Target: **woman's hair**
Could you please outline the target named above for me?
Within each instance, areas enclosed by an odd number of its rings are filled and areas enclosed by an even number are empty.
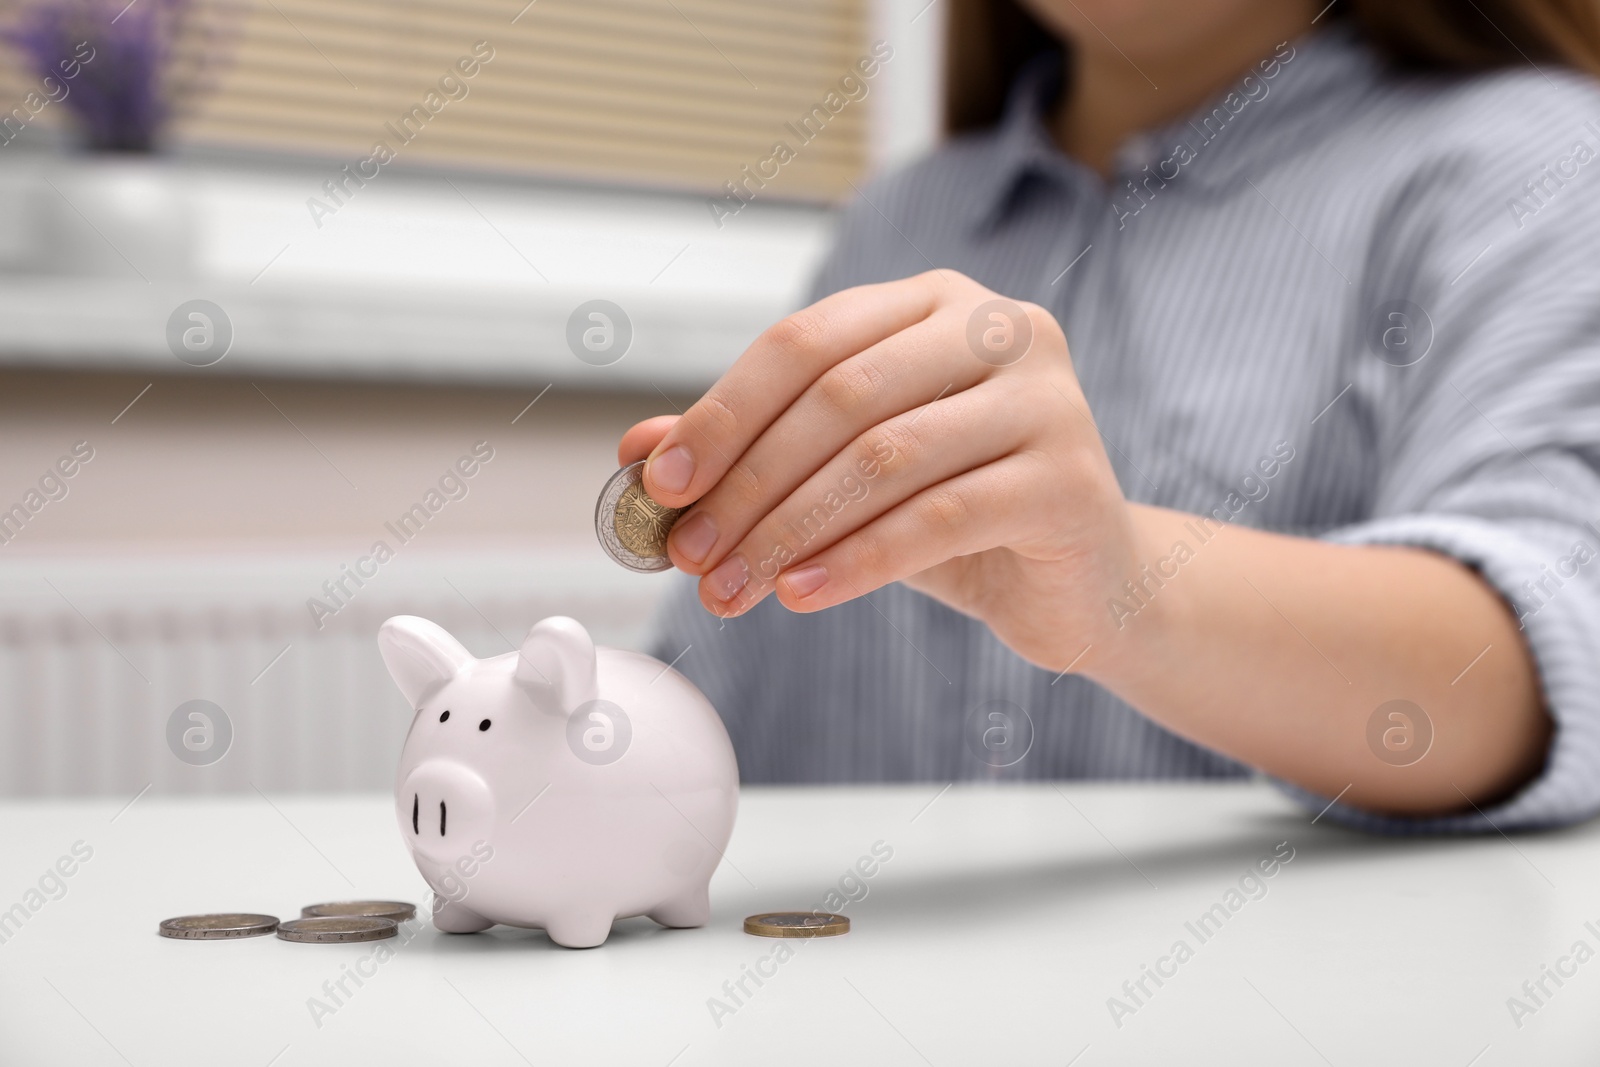
[[[1523,63],[1553,62],[1600,76],[1600,0],[1337,0],[1327,18],[1347,18],[1378,51],[1397,64],[1414,69],[1477,70]],[[1009,86],[1020,68],[1038,53],[1062,50],[1062,44],[1015,0],[947,0],[951,7],[947,28],[943,125],[949,134],[990,127],[999,120]]]

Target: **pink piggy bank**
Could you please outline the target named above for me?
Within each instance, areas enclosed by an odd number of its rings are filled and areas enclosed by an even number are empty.
[[[596,646],[579,622],[560,616],[535,624],[518,652],[478,660],[442,628],[419,617],[397,616],[381,625],[378,641],[388,671],[416,712],[404,744],[395,786],[396,816],[413,860],[435,893],[435,926],[449,933],[471,933],[499,924],[544,929],[554,943],[573,948],[598,946],[607,939],[614,919],[643,915],[666,927],[700,927],[709,920],[708,884],[730,837],[737,806],[738,767],[724,724],[703,694],[680,674],[645,654]]]

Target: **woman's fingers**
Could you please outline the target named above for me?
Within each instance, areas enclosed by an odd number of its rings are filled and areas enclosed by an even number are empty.
[[[730,471],[751,444],[827,369],[927,317],[937,304],[937,284],[924,275],[900,281],[860,287],[835,294],[783,320],[765,332],[657,444],[644,473],[644,485],[651,498],[669,506],[682,507],[701,497]]]
[[[639,422],[632,427],[623,435],[618,448],[618,461],[620,466],[626,466],[643,459],[650,453],[679,419],[679,415],[661,415]]]
[[[1017,417],[1016,404],[1005,396],[1020,390],[1016,383],[996,381],[896,417],[860,435],[765,516],[743,538],[725,540],[711,560],[714,564],[701,582],[701,600],[712,610],[725,616],[746,611],[770,591],[779,571],[793,568],[841,541],[918,494],[985,465],[1022,445],[1030,437],[1029,420]],[[698,535],[691,513],[674,532],[674,555],[681,553],[683,542]],[[935,540],[945,538],[947,523],[926,530]]]
[[[775,582],[780,602],[791,611],[810,612],[836,605],[962,556],[969,556],[1003,545],[1026,521],[1030,484],[1037,479],[1032,461],[1025,455],[1015,454],[927,488],[820,553],[784,571]]]
[[[672,540],[674,562],[689,573],[701,573],[710,567],[824,466],[866,431],[908,413],[915,420],[931,401],[960,395],[983,379],[986,368],[975,359],[949,358],[947,332],[938,313],[829,368],[746,449],[739,465],[753,477],[727,476],[700,497]],[[936,419],[921,422],[922,429],[933,432]]]

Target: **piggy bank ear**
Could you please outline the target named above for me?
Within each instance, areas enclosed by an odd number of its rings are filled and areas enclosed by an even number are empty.
[[[408,702],[415,708],[428,692],[453,676],[475,659],[467,650],[440,626],[422,618],[411,616],[396,616],[385,621],[379,629],[378,641],[383,659],[393,679]]]
[[[533,627],[520,648],[515,673],[516,680],[538,699],[544,695],[564,714],[597,696],[596,647],[583,626],[574,619],[556,616],[541,621]]]

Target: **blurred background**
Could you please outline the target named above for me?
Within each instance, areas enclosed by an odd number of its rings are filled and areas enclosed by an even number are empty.
[[[384,673],[373,635],[384,617],[411,612],[440,621],[480,657],[508,651],[544,615],[572,614],[605,643],[637,647],[669,576],[629,574],[596,545],[592,513],[622,430],[640,418],[684,409],[769,323],[801,304],[839,204],[875,172],[920,154],[936,137],[942,12],[934,0],[196,0],[36,0],[0,10],[0,327],[0,796],[388,789],[410,712]]]

